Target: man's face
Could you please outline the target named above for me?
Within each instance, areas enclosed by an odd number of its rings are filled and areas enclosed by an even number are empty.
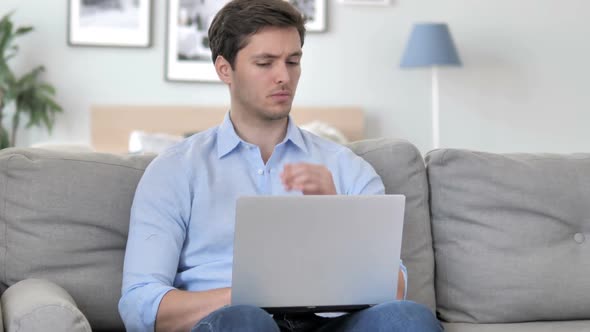
[[[232,100],[232,111],[240,112],[264,121],[284,119],[289,114],[301,72],[300,62],[302,54],[300,37],[296,28],[290,28],[268,27],[261,30],[249,38],[246,46],[237,53],[233,69],[230,69],[226,82],[229,86]]]

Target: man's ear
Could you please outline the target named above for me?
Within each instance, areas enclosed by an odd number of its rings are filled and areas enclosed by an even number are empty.
[[[227,84],[230,84],[232,80],[232,76],[231,75],[233,70],[230,63],[222,56],[218,55],[215,61],[215,67],[217,74],[221,81]]]

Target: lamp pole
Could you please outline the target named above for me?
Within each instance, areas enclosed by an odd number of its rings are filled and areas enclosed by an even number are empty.
[[[448,27],[447,23],[416,23],[413,28],[405,49],[400,65],[401,68],[430,68],[432,77],[431,87],[432,91],[431,101],[432,113],[431,135],[433,149],[440,149],[439,96],[439,92],[438,71],[440,66],[462,66],[461,62]]]
[[[438,74],[438,70],[437,66],[432,66],[431,70],[432,72],[432,100],[431,98],[432,106],[432,136],[433,148],[435,149],[439,148],[440,144],[440,139],[439,116],[439,93]]]

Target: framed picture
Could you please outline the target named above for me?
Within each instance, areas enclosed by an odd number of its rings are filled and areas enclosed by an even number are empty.
[[[100,46],[123,47],[149,47],[151,43],[151,22],[152,0],[68,0],[68,44],[75,46]]]
[[[306,24],[306,30],[309,32],[324,32],[326,29],[326,0],[287,0],[295,7],[300,10],[304,17]]]
[[[219,82],[211,57],[211,53],[208,43],[208,29],[217,12],[226,4],[228,0],[168,0],[167,15],[167,31],[165,73],[166,79],[172,81],[186,81]],[[306,29],[311,32],[325,31],[326,23],[326,0],[288,0],[301,11],[306,20]]]

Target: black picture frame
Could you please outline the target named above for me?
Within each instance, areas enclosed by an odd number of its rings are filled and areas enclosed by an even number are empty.
[[[227,1],[211,0],[167,0],[167,20],[165,68],[165,79],[169,81],[200,82],[220,82],[214,68],[208,43],[207,34],[210,24],[216,14]],[[311,32],[324,32],[326,28],[326,0],[287,0],[301,11],[306,20],[306,31]]]
[[[74,46],[115,47],[144,48],[151,47],[152,41],[152,21],[153,9],[152,0],[68,0],[68,45]]]

